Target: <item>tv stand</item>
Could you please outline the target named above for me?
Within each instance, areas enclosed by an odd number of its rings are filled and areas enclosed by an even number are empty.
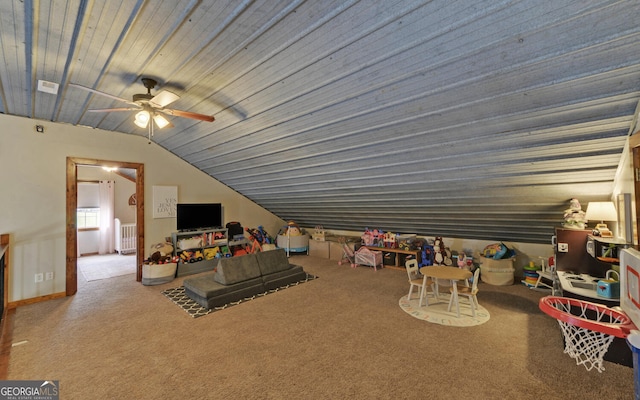
[[[184,253],[192,253],[195,257],[189,257],[181,258],[176,269],[176,277],[194,274],[213,270],[217,263],[217,258],[210,258],[206,256],[209,252],[215,251],[216,247],[223,258],[229,251],[228,246],[229,244],[227,228],[212,228],[210,229],[201,229],[189,231],[183,231],[173,232],[171,236],[174,249],[173,255],[178,256]],[[196,254],[202,254],[197,257]]]

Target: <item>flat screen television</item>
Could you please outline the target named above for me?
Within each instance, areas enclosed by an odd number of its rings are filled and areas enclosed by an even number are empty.
[[[181,231],[198,230],[214,228],[221,228],[223,224],[222,204],[218,203],[194,203],[188,204],[182,203],[178,203],[176,208],[177,230]]]

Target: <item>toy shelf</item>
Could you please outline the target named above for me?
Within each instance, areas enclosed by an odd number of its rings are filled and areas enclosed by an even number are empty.
[[[371,250],[380,252],[385,253],[396,253],[395,261],[395,265],[385,265],[385,268],[396,269],[401,270],[405,270],[404,259],[402,261],[400,255],[409,255],[414,256],[416,260],[420,261],[419,250],[405,250],[398,248],[391,248],[371,246],[364,246]]]
[[[183,258],[178,264],[176,271],[176,277],[194,274],[208,271],[212,271],[217,263],[217,258],[206,259],[205,254],[205,249],[209,249],[217,247],[221,249],[221,253],[225,253],[224,249],[228,250],[228,232],[226,228],[216,228],[214,229],[205,229],[193,231],[175,232],[171,233],[173,247],[175,256],[179,256],[185,252],[193,253],[193,257],[189,258]]]

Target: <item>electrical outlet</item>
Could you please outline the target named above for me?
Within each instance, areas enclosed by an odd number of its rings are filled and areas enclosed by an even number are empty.
[[[568,243],[558,243],[558,252],[562,252],[564,253],[568,252]]]
[[[45,280],[53,280],[54,278],[54,273],[52,272],[46,272],[45,276]]]
[[[35,281],[36,283],[43,282],[44,277],[43,274],[44,273],[36,273],[35,276]]]

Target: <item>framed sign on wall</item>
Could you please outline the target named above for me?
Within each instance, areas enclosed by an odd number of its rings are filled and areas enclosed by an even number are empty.
[[[153,186],[153,218],[176,218],[177,193],[177,186]]]

